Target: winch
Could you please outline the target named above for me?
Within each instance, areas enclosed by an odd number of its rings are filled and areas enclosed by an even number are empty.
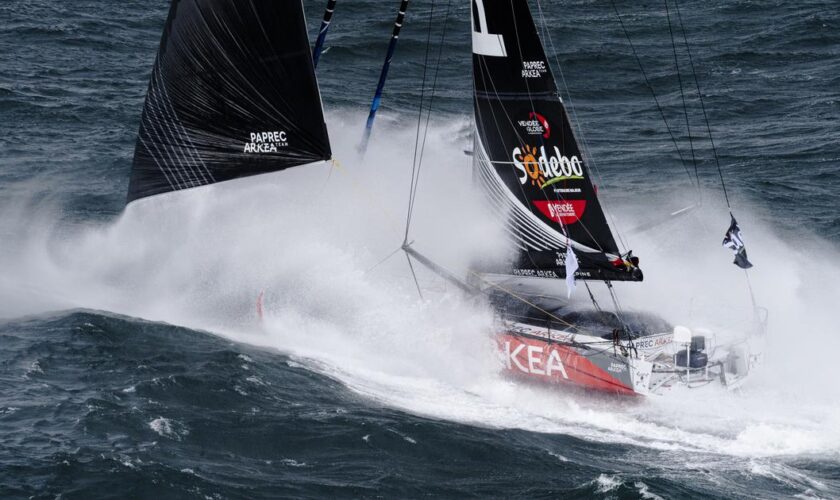
[[[706,352],[706,337],[702,335],[693,335],[689,328],[678,326],[674,330],[674,342],[684,344],[685,348],[676,352],[674,356],[674,363],[676,367],[694,369],[705,368],[708,364],[708,355]]]

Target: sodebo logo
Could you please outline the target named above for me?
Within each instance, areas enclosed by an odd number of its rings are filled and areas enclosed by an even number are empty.
[[[554,155],[548,155],[543,145],[538,151],[536,147],[526,146],[524,151],[518,147],[513,150],[512,155],[513,164],[523,174],[519,180],[524,186],[530,178],[531,184],[543,189],[555,183],[565,180],[583,180],[583,168],[581,160],[575,155],[570,158],[562,155],[558,147],[554,147]]]

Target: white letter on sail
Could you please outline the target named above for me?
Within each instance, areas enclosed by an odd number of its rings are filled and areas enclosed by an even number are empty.
[[[512,160],[515,167],[522,172],[522,176],[519,180],[523,185],[527,182],[528,176],[527,172],[524,166],[518,158],[522,153],[520,148],[516,147],[512,153]]]
[[[473,54],[496,57],[507,57],[503,35],[492,34],[488,32],[486,16],[483,0],[474,0],[473,4],[477,11],[480,25],[477,31],[473,20],[472,35]],[[475,18],[471,15],[471,21]]]

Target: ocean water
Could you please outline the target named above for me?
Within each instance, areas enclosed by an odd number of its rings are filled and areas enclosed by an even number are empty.
[[[770,329],[764,366],[741,391],[677,391],[664,398],[637,401],[585,396],[510,381],[501,376],[489,339],[493,314],[421,271],[422,301],[401,255],[385,259],[402,241],[429,19],[434,57],[443,45],[411,237],[419,248],[456,270],[474,258],[505,251],[498,231],[472,187],[469,157],[471,108],[468,3],[412,1],[367,157],[355,154],[398,2],[340,1],[318,72],[338,167],[309,167],[124,205],[139,115],[169,2],[4,0],[0,5],[0,498],[246,498],[313,497],[831,498],[840,495],[840,396],[836,356],[840,343],[835,312],[840,296],[840,143],[840,10],[834,1],[681,1],[681,9],[729,194],[755,267],[748,276],[758,302],[769,310]],[[702,191],[692,189],[609,2],[533,2],[562,92],[597,166],[602,197],[621,238],[641,257],[646,283],[616,285],[625,306],[655,311],[674,323],[723,328],[743,325],[750,319],[747,282],[719,241],[730,222],[695,92],[687,94]],[[664,3],[615,1],[684,155],[689,148]],[[311,34],[317,30],[323,2],[306,1]],[[267,319],[256,320],[255,300],[264,291]],[[688,215],[668,220],[668,213],[696,204]]]

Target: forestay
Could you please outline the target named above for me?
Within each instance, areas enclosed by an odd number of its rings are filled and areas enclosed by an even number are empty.
[[[173,0],[150,81],[136,147],[127,201],[157,194],[280,170],[331,158],[331,151],[309,45],[302,3],[298,1],[257,0]]]
[[[507,227],[521,251],[512,271],[514,275],[554,278],[565,278],[566,247],[571,244],[581,265],[575,274],[578,279],[621,280],[641,281],[643,273],[627,259],[623,258],[607,222],[588,168],[561,100],[539,36],[526,0],[497,1],[491,0],[474,0],[472,4],[475,135],[475,169],[480,183],[489,195],[492,204],[507,221]]]

